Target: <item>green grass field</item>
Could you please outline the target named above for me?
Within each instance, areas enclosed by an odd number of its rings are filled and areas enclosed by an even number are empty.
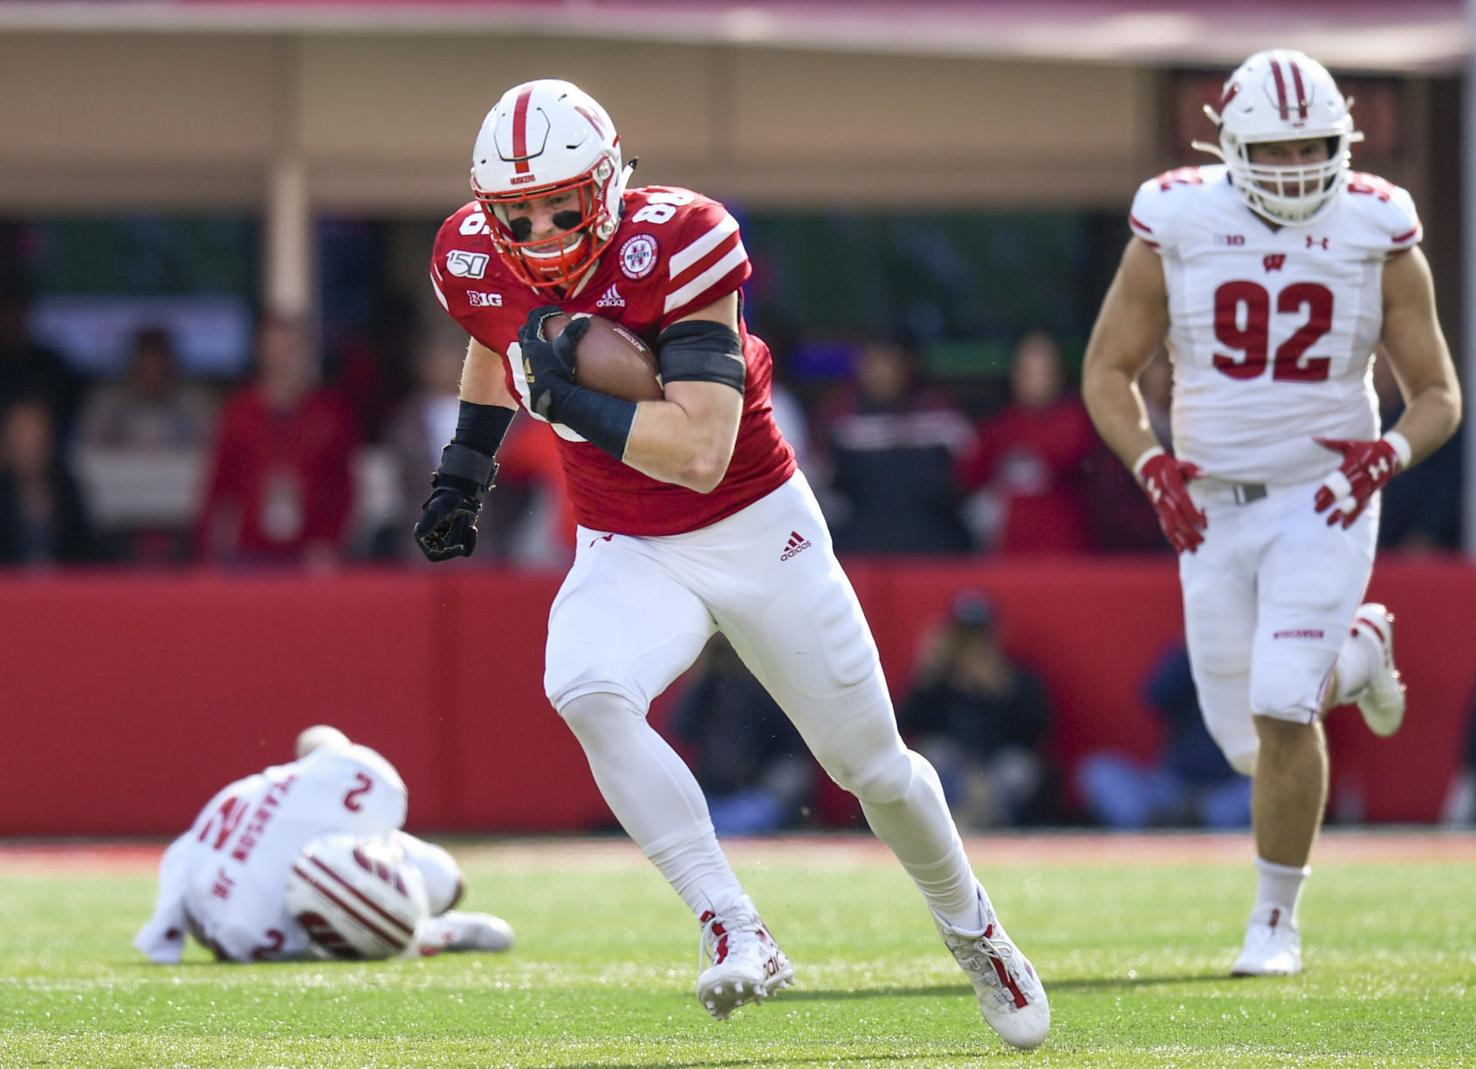
[[[753,842],[732,850],[736,866],[797,969],[797,987],[722,1024],[710,1020],[692,997],[698,933],[678,901],[628,844],[605,841],[453,848],[467,868],[470,907],[498,912],[515,923],[521,943],[509,954],[384,963],[216,966],[195,947],[181,967],[152,967],[133,951],[129,939],[150,910],[154,883],[147,854],[54,856],[0,848],[0,1066],[552,1067],[957,1066],[1024,1058],[1035,1066],[1447,1066],[1476,1064],[1476,838],[1424,837],[1330,839],[1302,904],[1307,974],[1286,980],[1226,979],[1254,885],[1244,839],[980,839],[970,850],[1007,925],[1041,972],[1053,1005],[1053,1035],[1033,1054],[1011,1052],[982,1024],[971,992],[934,933],[920,899],[899,869],[867,840]]]

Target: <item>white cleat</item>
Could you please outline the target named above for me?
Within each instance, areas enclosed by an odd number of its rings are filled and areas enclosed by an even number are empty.
[[[498,952],[510,949],[515,941],[515,934],[511,926],[503,919],[486,913],[449,911],[424,922],[416,933],[416,942],[421,956],[431,956],[444,952]]]
[[[1356,698],[1357,705],[1369,729],[1381,737],[1392,736],[1401,726],[1406,711],[1406,691],[1393,659],[1393,632],[1394,616],[1383,604],[1365,602],[1356,612],[1352,626],[1355,634],[1361,633],[1376,643],[1381,652],[1381,661],[1368,685]]]
[[[954,929],[935,916],[935,922],[945,943],[973,985],[981,1013],[988,1024],[1008,1043],[1020,1049],[1031,1049],[1039,1046],[1046,1038],[1050,1025],[1050,1009],[1043,987],[1032,965],[1005,932],[991,909],[983,907],[987,924],[982,933],[971,933]]]
[[[1282,915],[1283,911],[1273,906],[1264,920],[1253,915],[1248,925],[1243,948],[1232,968],[1232,977],[1294,975],[1303,971],[1299,933],[1295,923]]]
[[[699,966],[705,964],[697,980],[696,995],[701,1005],[717,1020],[726,1020],[734,1010],[748,1003],[757,1003],[792,984],[794,971],[787,957],[768,933],[749,898],[745,896],[736,903],[718,913],[708,910],[700,918],[702,926]]]

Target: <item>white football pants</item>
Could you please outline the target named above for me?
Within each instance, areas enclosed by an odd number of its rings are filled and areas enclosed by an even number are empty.
[[[1195,553],[1180,553],[1179,564],[1189,653],[1200,704],[1207,727],[1234,768],[1251,775],[1259,743],[1252,715],[1312,723],[1321,711],[1324,684],[1350,631],[1353,616],[1364,595],[1373,565],[1380,502],[1377,496],[1351,528],[1329,527],[1312,503],[1321,481],[1269,487],[1265,498],[1238,505],[1228,484],[1201,478],[1190,483],[1190,493],[1209,518],[1204,542]]]
[[[734,515],[694,532],[662,537],[634,537],[580,528],[576,559],[551,609],[545,687],[551,703],[567,719],[584,747],[599,787],[617,818],[649,857],[716,848],[705,804],[692,774],[643,718],[652,700],[692,663],[714,631],[721,628],[745,663],[785,711],[828,775],[859,798],[874,831],[892,848],[934,907],[958,924],[977,909],[974,879],[933,769],[901,743],[876,648],[858,602],[833,552],[828,529],[803,475],[797,473],[788,483]],[[675,885],[679,862],[660,865]],[[618,700],[580,701],[598,693]]]

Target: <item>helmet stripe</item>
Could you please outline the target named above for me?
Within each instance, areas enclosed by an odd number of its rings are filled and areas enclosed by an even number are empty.
[[[307,883],[368,931],[390,951],[396,953],[403,950],[409,940],[390,933],[377,925],[368,917],[338,895],[330,886],[302,868],[300,864],[295,864],[292,871],[301,879]]]
[[[1280,112],[1280,116],[1283,121],[1288,120],[1290,116],[1285,81],[1279,62],[1273,58],[1270,62],[1278,98],[1278,104]]]
[[[1288,60],[1288,65],[1291,71],[1297,99],[1297,104],[1299,111],[1299,118],[1305,121],[1308,117],[1308,102],[1300,70],[1295,61]]]
[[[368,897],[331,867],[315,856],[311,856],[307,859],[317,868],[332,879],[351,895],[391,925],[403,932],[408,936],[413,935],[414,927],[401,918],[388,911]]]
[[[521,174],[529,173],[527,141],[527,115],[533,90],[531,86],[520,93],[515,103],[513,119],[513,152],[516,173]]]

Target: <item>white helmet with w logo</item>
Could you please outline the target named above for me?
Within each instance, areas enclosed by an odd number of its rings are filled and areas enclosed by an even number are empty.
[[[1206,105],[1205,112],[1219,128],[1218,146],[1196,141],[1193,146],[1220,156],[1228,167],[1232,183],[1251,210],[1278,225],[1304,225],[1327,211],[1346,181],[1350,159],[1349,145],[1363,136],[1354,130],[1349,107],[1329,72],[1318,62],[1296,50],[1274,49],[1253,54],[1225,82],[1218,110]],[[1271,142],[1296,141],[1314,138],[1328,139],[1328,160],[1308,165],[1280,166],[1252,163],[1249,146]]]
[[[618,134],[603,106],[570,82],[542,78],[509,89],[487,115],[474,145],[471,185],[486,216],[493,244],[517,275],[538,289],[567,284],[591,265],[611,239],[620,221],[621,199],[629,171],[622,168]],[[558,241],[529,241],[529,233],[507,209],[510,205],[565,192],[577,193],[578,208],[555,222],[566,234]]]
[[[348,833],[335,833],[312,840],[294,860],[286,888],[286,908],[305,929],[315,948],[330,957],[373,961],[401,954],[415,943],[416,931],[429,915],[426,891],[421,873],[394,843],[381,839],[359,839]]]

